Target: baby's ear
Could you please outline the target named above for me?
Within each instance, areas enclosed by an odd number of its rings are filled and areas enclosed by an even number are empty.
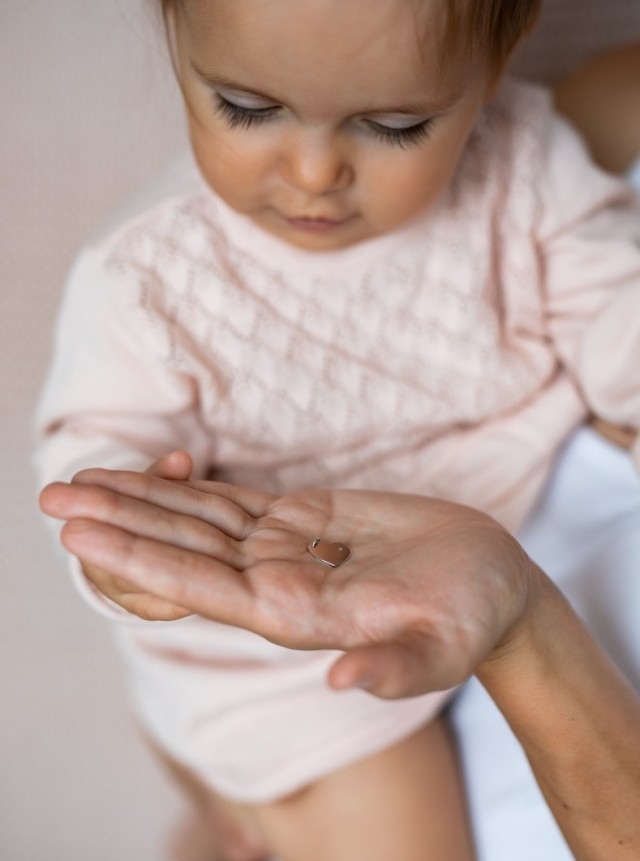
[[[191,457],[187,452],[180,450],[176,450],[164,456],[153,463],[145,470],[146,474],[169,480],[188,481],[191,477],[193,470],[193,462]]]

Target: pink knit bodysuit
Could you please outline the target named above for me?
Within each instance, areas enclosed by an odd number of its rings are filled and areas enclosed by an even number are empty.
[[[626,185],[592,166],[575,134],[552,114],[548,95],[539,89],[510,82],[484,111],[468,144],[453,183],[437,206],[399,231],[335,252],[312,253],[289,247],[228,208],[206,188],[168,200],[86,250],[73,269],[58,328],[55,358],[40,407],[38,461],[43,482],[67,478],[86,465],[143,470],[155,458],[178,447],[193,453],[197,474],[279,492],[311,485],[382,489],[439,496],[482,508],[514,531],[521,525],[545,481],[560,445],[590,411],[621,424],[640,427],[640,210]],[[431,718],[447,693],[392,703],[379,701],[360,691],[332,694],[323,681],[333,653],[292,653],[251,634],[195,617],[176,623],[137,623],[95,594],[77,571],[79,585],[96,607],[124,623],[118,626],[140,719],[158,742],[226,796],[254,802],[277,798],[327,772],[391,744]]]

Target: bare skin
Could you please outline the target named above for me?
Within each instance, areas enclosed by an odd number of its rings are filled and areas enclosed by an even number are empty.
[[[182,861],[262,861],[268,857],[266,837],[253,812],[245,805],[229,801],[217,795],[188,768],[169,757],[166,752],[145,736],[146,741],[171,778],[192,802],[192,813],[177,828],[166,842],[167,861],[178,859]]]
[[[538,614],[520,632],[524,635],[514,651],[497,653],[496,660],[487,660],[477,669],[477,676],[497,704],[522,745],[547,802],[577,861],[629,861],[640,856],[640,698],[595,644],[568,603],[550,583],[543,581]]]
[[[430,723],[417,733],[380,753],[331,774],[290,799],[257,808],[257,819],[270,839],[275,857],[294,861],[304,858],[310,861],[347,861],[398,858],[408,861],[424,861],[425,857],[441,859],[465,859],[474,857],[469,829],[465,817],[459,812],[465,809],[464,792],[446,722],[441,718]]]
[[[100,591],[108,590],[102,571],[116,584],[109,597],[143,618],[154,618],[162,600],[176,614],[195,612],[228,624],[251,628],[289,648],[307,648],[312,635],[317,648],[329,648],[348,625],[351,651],[334,666],[329,681],[338,689],[357,684],[360,663],[391,662],[396,686],[389,679],[374,693],[391,698],[421,691],[404,689],[405,660],[413,660],[413,647],[393,635],[406,627],[407,613],[425,626],[416,643],[430,668],[432,689],[441,690],[462,682],[494,646],[496,629],[503,634],[527,603],[528,562],[516,541],[492,519],[471,509],[424,497],[370,492],[312,490],[280,497],[249,489],[207,481],[167,481],[148,474],[95,469],[80,472],[71,484],[55,483],[44,490],[40,501],[47,514],[69,521],[60,534],[66,548],[83,560],[90,577],[97,566]],[[347,565],[330,570],[308,554],[309,535],[333,536],[359,548]],[[424,569],[424,537],[429,536],[429,554],[433,559],[433,572],[420,580],[424,596],[416,593],[417,569]],[[361,584],[369,601],[377,589],[376,614],[363,616],[359,595]],[[513,580],[506,580],[498,566],[504,544],[514,567]],[[175,577],[188,560],[189,578]],[[387,570],[399,561],[390,588]],[[439,566],[450,572],[444,590]],[[431,619],[429,613],[434,593],[439,597]],[[394,642],[378,651],[378,642]],[[216,590],[210,590],[214,569]]]
[[[53,484],[42,493],[43,509],[67,522],[62,537],[67,549],[106,571],[118,571],[140,596],[146,592],[203,616],[256,631],[277,643],[296,648],[337,648],[345,651],[330,670],[329,682],[336,690],[363,684],[376,696],[395,698],[453,686],[475,672],[510,723],[523,746],[549,804],[578,861],[634,861],[640,849],[640,700],[590,637],[562,595],[498,523],[471,509],[425,498],[388,494],[314,491],[278,498],[252,490],[206,482],[167,481],[150,475],[91,470],[79,474],[71,485]],[[332,570],[311,559],[305,548],[313,533],[349,542],[353,557],[343,566]]]
[[[630,450],[637,436],[637,432],[629,428],[622,427],[595,417],[590,420],[591,426],[602,436],[610,442],[625,450]]]
[[[422,861],[426,852],[440,861],[470,861],[475,857],[455,741],[444,719],[434,720],[417,733],[386,750],[329,775],[294,795],[263,805],[238,804],[217,795],[189,770],[154,747],[171,775],[194,801],[194,816],[178,830],[168,848],[170,858],[179,861],[260,861],[275,856],[284,861],[338,861],[387,860],[394,851],[405,861]],[[115,602],[146,619],[176,619],[192,612],[176,601],[165,601],[147,591],[136,592],[126,580],[84,559],[84,571],[100,589]],[[151,466],[146,474],[176,481],[189,477],[192,463],[184,453],[178,452]],[[225,525],[231,528],[238,512],[229,511]],[[324,505],[325,493],[320,493],[320,506]],[[311,564],[318,574],[318,563]]]
[[[169,847],[170,857],[188,861],[262,861],[275,856],[282,860],[307,858],[311,861],[352,861],[357,858],[378,859],[400,857],[405,861],[422,861],[424,845],[438,860],[473,858],[472,840],[466,817],[459,814],[466,804],[454,740],[446,720],[440,717],[416,733],[378,754],[357,762],[318,780],[307,788],[274,802],[257,806],[231,802],[215,794],[193,773],[154,747],[156,753],[170,774],[189,795],[194,803],[194,816],[175,836]],[[442,824],[434,829],[434,821]]]
[[[589,145],[594,159],[607,170],[618,173],[627,170],[640,151],[640,44],[623,47],[597,57],[586,64],[558,85],[555,90],[556,106],[561,113],[565,114],[582,133]]]

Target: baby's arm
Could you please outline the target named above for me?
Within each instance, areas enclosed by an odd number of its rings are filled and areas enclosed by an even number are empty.
[[[139,269],[131,273],[108,267],[102,247],[85,251],[72,270],[55,334],[54,356],[36,415],[36,464],[41,484],[70,479],[76,471],[93,465],[164,473],[178,469],[178,478],[188,478],[183,455],[180,464],[162,462],[162,456],[180,446],[194,454],[195,470],[203,473],[208,455],[208,440],[199,423],[193,402],[197,395],[195,384],[184,374],[173,373],[162,362],[161,346],[166,337],[149,312],[142,313],[136,300],[141,290],[136,279]],[[100,612],[114,618],[131,618],[125,610],[139,610],[142,618],[174,618],[177,612],[174,608],[141,606],[141,596],[125,595],[114,573],[108,579],[98,569],[71,559],[72,574],[83,596]]]
[[[640,43],[616,49],[593,59],[555,87],[555,103],[559,111],[567,117],[582,134],[596,162],[602,167],[615,173],[624,173],[640,156]],[[597,417],[591,422],[595,429],[613,443],[630,450],[638,432]]]
[[[555,96],[557,109],[567,117],[582,134],[587,142],[594,158],[604,169],[623,174],[640,154],[640,44],[626,46],[597,57],[579,69],[556,87]]]
[[[597,427],[616,442],[631,448],[636,463],[640,469],[640,443],[637,434],[640,423],[640,229],[640,206],[629,185],[595,167],[586,154],[584,144],[565,124],[556,119],[549,128],[539,182],[541,213],[537,228],[544,282],[545,320],[561,361],[569,371],[592,414],[599,420]]]

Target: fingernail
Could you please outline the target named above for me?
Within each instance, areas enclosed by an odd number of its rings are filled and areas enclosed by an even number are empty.
[[[91,527],[93,525],[86,520],[76,519],[67,521],[67,522],[64,528],[66,533],[70,532],[76,534],[82,533],[88,531]]]
[[[355,689],[370,690],[374,688],[375,684],[375,680],[371,675],[367,675],[355,680],[350,686],[350,687]]]

